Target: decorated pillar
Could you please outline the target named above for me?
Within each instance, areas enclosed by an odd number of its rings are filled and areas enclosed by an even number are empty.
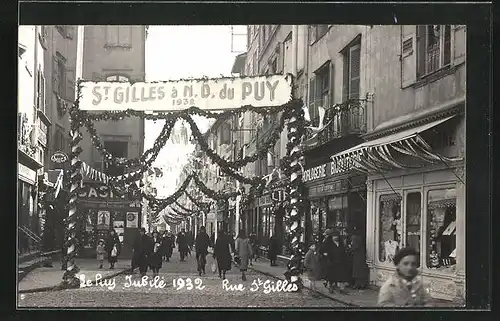
[[[65,250],[63,262],[66,268],[63,278],[62,285],[65,287],[80,287],[80,282],[76,275],[79,271],[74,259],[77,252],[78,243],[76,239],[76,227],[78,215],[77,201],[78,193],[82,183],[82,176],[81,171],[82,163],[79,158],[82,148],[78,145],[82,139],[80,128],[82,124],[79,114],[78,103],[75,103],[72,107],[70,114],[70,133],[69,131],[70,141],[69,143],[71,152],[70,157],[70,180],[68,208],[68,216],[65,221],[66,223],[64,250]]]
[[[305,249],[301,241],[303,232],[303,228],[301,222],[304,218],[304,195],[302,178],[303,158],[303,153],[300,144],[304,135],[305,129],[305,120],[301,102],[297,102],[291,110],[289,110],[290,114],[288,125],[287,164],[286,169],[286,174],[291,179],[288,187],[289,203],[286,210],[288,224],[287,231],[291,243],[292,255],[288,265],[288,271],[285,273],[290,282],[297,285],[297,290],[301,290],[302,282],[300,275],[302,274],[303,261]]]

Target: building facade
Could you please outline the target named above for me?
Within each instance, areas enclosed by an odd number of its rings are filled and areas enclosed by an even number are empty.
[[[147,26],[132,26],[110,25],[108,26],[85,26],[83,44],[83,63],[82,76],[83,80],[102,81],[145,81],[145,44],[147,33]],[[80,208],[85,214],[80,226],[85,251],[94,249],[97,240],[106,237],[109,229],[114,228],[122,241],[122,256],[132,256],[132,243],[138,228],[141,228],[141,202],[118,197],[104,184],[97,182],[85,177],[83,189],[80,198]],[[105,149],[114,156],[130,159],[137,158],[143,153],[144,145],[144,120],[136,117],[131,117],[119,121],[93,122]],[[134,169],[121,166],[110,166],[104,161],[102,155],[94,148],[86,128],[81,128],[83,139],[80,144],[83,150],[79,158],[88,165],[96,170],[111,176],[121,175]]]
[[[465,291],[465,182],[464,174],[465,140],[465,122],[463,114],[465,95],[465,27],[444,25],[400,26],[311,25],[294,28],[287,26],[249,26],[249,42],[245,73],[249,75],[264,74],[269,71],[286,72],[288,40],[290,30],[298,31],[296,56],[297,66],[294,94],[305,102],[313,127],[323,128],[317,136],[306,136],[304,178],[309,204],[305,219],[305,242],[310,243],[327,228],[336,228],[348,241],[351,234],[363,234],[366,239],[367,262],[370,269],[370,282],[381,285],[394,270],[391,259],[398,247],[413,246],[420,252],[423,280],[429,283],[432,296],[437,298],[463,300]],[[253,224],[265,239],[266,234],[260,226],[267,226],[267,215],[256,203]],[[257,175],[267,174],[257,162],[253,169]],[[251,128],[258,128],[250,115],[246,120]],[[284,151],[287,139],[283,135],[280,144]],[[320,125],[321,108],[326,112]],[[342,106],[341,113],[336,112],[338,106]]]
[[[44,167],[46,163],[48,119],[46,115],[45,94],[44,56],[46,38],[44,27],[40,26],[19,26],[18,31],[18,86],[19,90],[18,107],[18,218],[18,252],[22,254],[37,250],[40,240],[41,227],[38,206],[38,176],[44,177]]]

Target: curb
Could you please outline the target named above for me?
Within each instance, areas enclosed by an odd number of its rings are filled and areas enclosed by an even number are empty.
[[[71,288],[68,288],[60,287],[60,285],[57,285],[48,287],[33,288],[35,289],[18,290],[19,295],[20,294],[33,293],[43,292],[56,291],[66,290]],[[113,278],[119,275],[121,275],[131,271],[131,267],[127,269],[123,270],[107,276],[99,280],[105,280]],[[92,281],[91,285],[96,285],[96,281]],[[72,288],[74,289],[79,289],[77,288]]]
[[[308,289],[309,291],[314,292],[324,297],[342,304],[346,305],[350,307],[360,307],[362,306],[358,305],[329,296],[319,291],[315,290],[313,290],[309,287],[305,285],[303,285],[303,287]],[[282,278],[274,275],[270,273],[259,270],[249,266],[249,269],[270,277],[280,280],[285,280],[285,278]]]

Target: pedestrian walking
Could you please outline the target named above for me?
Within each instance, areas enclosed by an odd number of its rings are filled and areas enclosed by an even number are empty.
[[[220,278],[225,279],[226,270],[228,272],[231,268],[231,242],[231,237],[223,232],[219,232],[214,248],[213,257],[216,259]]]
[[[96,246],[97,259],[99,263],[99,269],[101,269],[103,268],[104,256],[106,252],[105,241],[102,239],[101,238],[98,242],[97,247]]]
[[[210,244],[210,239],[208,235],[205,230],[205,226],[201,226],[198,235],[196,236],[195,245],[197,265],[197,269],[200,276],[203,274],[206,274],[205,270],[206,262],[206,256],[208,253],[208,248]]]
[[[316,280],[320,280],[322,276],[321,273],[321,268],[319,259],[320,255],[317,249],[317,245],[313,243],[310,247],[304,258],[304,265],[306,272],[306,274],[310,282],[310,286],[313,291],[313,296],[319,296],[316,292]]]
[[[248,261],[252,254],[252,248],[249,240],[246,236],[244,231],[242,229],[239,233],[237,238],[235,242],[235,249],[237,254],[239,258],[239,268],[242,275],[242,280],[246,282],[246,277],[245,273],[248,268]]]
[[[345,294],[344,288],[349,279],[349,272],[347,266],[347,260],[345,250],[338,232],[330,229],[325,232],[325,239],[320,248],[320,253],[323,258],[321,261],[322,269],[326,269],[326,284],[329,288],[329,292],[333,293],[336,288],[340,292]]]
[[[162,255],[163,257],[162,248],[162,239],[157,231],[154,231],[152,234],[151,243],[151,247],[149,251],[150,255],[149,254],[148,260],[149,266],[153,272],[153,276],[157,276],[159,271],[162,266]]]
[[[105,244],[105,246],[108,258],[108,262],[110,263],[110,269],[114,269],[115,264],[117,261],[121,251],[121,243],[117,234],[115,230],[111,229],[109,232],[109,234]]]
[[[147,271],[148,263],[148,256],[150,248],[150,243],[151,243],[149,238],[146,234],[145,228],[141,228],[137,236],[134,241],[133,250],[132,267],[132,271],[137,267],[139,267],[139,271],[141,276],[145,276]]]
[[[268,253],[268,258],[270,261],[270,266],[277,266],[276,262],[278,253],[279,253],[279,243],[277,237],[274,235],[272,235],[269,240]]]
[[[168,232],[165,232],[162,238],[162,251],[164,255],[164,260],[169,263],[170,258],[171,258],[174,246],[175,246],[174,241],[172,235],[170,231],[166,231]]]
[[[176,243],[178,244],[178,248],[180,255],[180,261],[185,261],[185,259],[188,253],[189,248],[188,245],[188,241],[185,229],[182,229],[180,233],[178,233]]]
[[[368,267],[366,263],[366,255],[364,242],[362,237],[356,233],[352,235],[351,243],[352,265],[352,276],[354,284],[354,289],[363,289],[367,286],[368,280],[368,273],[369,275]]]
[[[252,261],[256,262],[258,257],[258,242],[257,237],[255,233],[251,233],[249,237],[250,243],[252,247],[252,256],[249,261],[249,265],[252,266]]]
[[[431,306],[430,299],[427,289],[420,280],[419,274],[417,269],[419,256],[418,252],[414,248],[407,247],[398,251],[395,255],[393,261],[396,267],[395,273],[384,283],[380,289],[378,299],[378,305],[382,307],[414,307]]]

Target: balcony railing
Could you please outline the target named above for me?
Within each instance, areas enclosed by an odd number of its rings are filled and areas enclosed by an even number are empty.
[[[336,115],[334,114],[335,110],[334,106],[330,106],[326,107],[322,99],[312,102],[310,110],[318,107],[322,107],[326,109],[325,115],[324,124],[329,124],[318,135],[318,145],[324,144],[334,139],[351,135],[358,135],[366,133],[366,106],[368,102],[367,99],[352,99],[346,102],[348,106],[347,110],[342,111]],[[318,126],[319,120],[319,116],[317,116],[312,119],[313,126]],[[307,138],[311,137],[313,133],[307,133]]]

